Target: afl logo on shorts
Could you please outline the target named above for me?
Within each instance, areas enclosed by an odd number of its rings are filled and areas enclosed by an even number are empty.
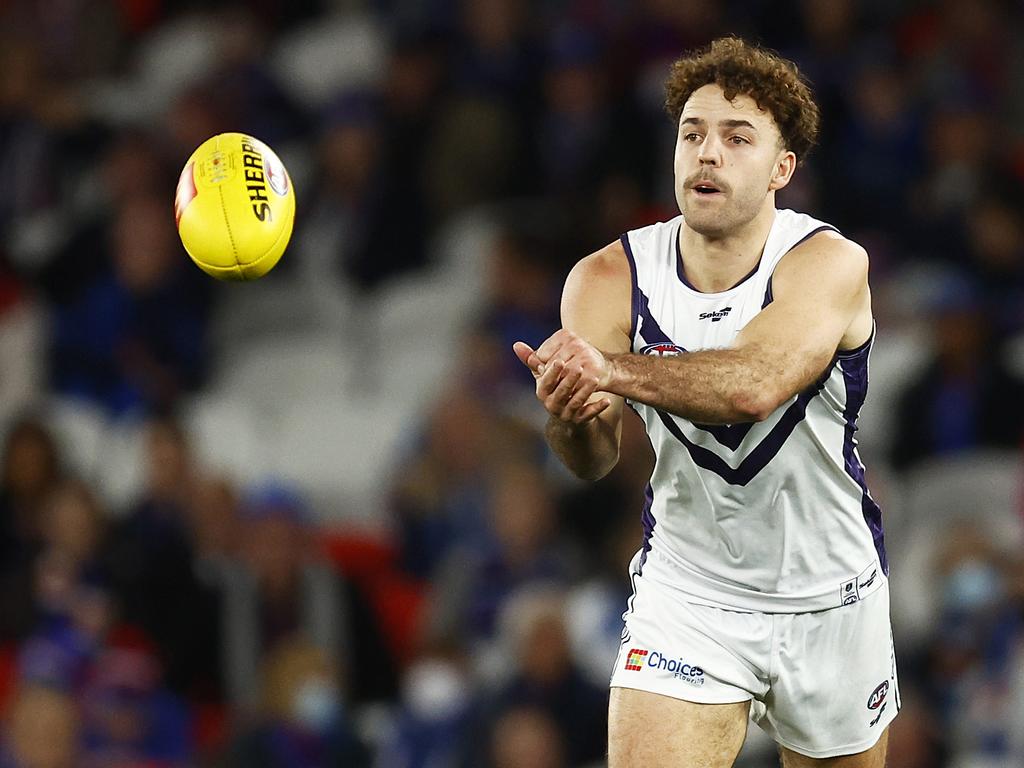
[[[867,708],[871,710],[876,710],[884,704],[889,688],[889,681],[884,681],[876,687],[868,699],[867,704]]]
[[[647,345],[640,350],[640,354],[658,356],[676,356],[686,351],[684,349],[671,343],[659,343]]]

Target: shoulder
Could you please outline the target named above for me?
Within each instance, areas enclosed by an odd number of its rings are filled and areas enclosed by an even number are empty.
[[[581,259],[568,274],[563,291],[561,309],[563,325],[571,330],[588,329],[595,331],[600,328],[628,329],[630,325],[630,312],[633,280],[631,263],[621,241],[615,241]]]
[[[608,282],[617,282],[622,280],[631,281],[631,269],[627,253],[621,240],[617,240],[588,255],[582,259],[573,267],[567,280],[567,285],[571,282],[599,283]]]
[[[629,257],[646,255],[651,250],[658,251],[669,246],[673,252],[675,244],[683,219],[682,215],[678,215],[670,219],[660,221],[628,231],[620,238],[620,243],[625,245],[625,250]]]
[[[830,284],[841,284],[851,289],[866,286],[869,263],[868,253],[862,246],[831,229],[827,229],[817,233],[795,247],[779,260],[773,279],[776,289],[790,283],[803,284],[825,283]]]

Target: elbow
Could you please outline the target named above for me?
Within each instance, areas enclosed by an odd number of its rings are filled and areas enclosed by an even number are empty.
[[[591,458],[591,460],[573,465],[568,465],[568,467],[575,476],[581,480],[592,482],[597,481],[605,477],[616,466],[619,456],[618,450],[608,454]]]
[[[599,463],[595,463],[585,467],[581,467],[575,474],[582,480],[592,482],[600,480],[610,473],[617,463],[618,457],[617,454],[613,459]]]
[[[732,398],[731,407],[735,414],[734,423],[740,423],[765,421],[777,408],[782,402],[770,393],[761,391],[757,391],[737,392]]]

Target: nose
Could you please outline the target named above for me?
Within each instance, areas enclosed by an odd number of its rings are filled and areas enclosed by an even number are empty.
[[[716,137],[710,133],[704,139],[699,148],[698,155],[698,161],[701,166],[706,166],[719,167],[721,164],[721,159],[720,148]]]

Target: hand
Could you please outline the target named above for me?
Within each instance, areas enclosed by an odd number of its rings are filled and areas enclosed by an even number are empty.
[[[610,400],[605,398],[588,403],[592,394],[607,387],[611,376],[611,366],[608,360],[598,349],[575,334],[563,329],[550,336],[536,351],[523,342],[516,342],[513,348],[520,361],[530,369],[536,380],[536,395],[550,414],[563,421],[580,424],[590,421],[610,406]]]

